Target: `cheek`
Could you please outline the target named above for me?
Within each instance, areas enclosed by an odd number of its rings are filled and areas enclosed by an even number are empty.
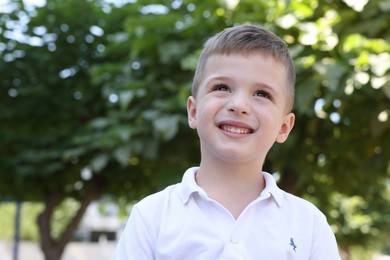
[[[211,120],[212,120],[211,113],[209,112],[206,111],[208,110],[200,109],[202,110],[198,110],[196,117],[197,125],[198,129],[200,126],[201,128],[206,126],[209,125]]]
[[[259,116],[260,128],[261,128],[269,134],[273,135],[273,134],[277,135],[282,124],[281,121],[279,114],[272,111],[266,110],[268,111],[263,111]]]
[[[198,112],[197,114],[198,118],[210,118],[216,114],[220,109],[221,105],[220,102],[219,102],[212,100],[206,100],[206,101],[199,104],[198,108]]]

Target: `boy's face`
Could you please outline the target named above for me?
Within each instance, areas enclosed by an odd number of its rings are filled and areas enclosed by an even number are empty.
[[[210,56],[206,64],[204,78],[200,85],[196,98],[190,97],[187,105],[189,126],[197,129],[201,144],[202,159],[212,158],[232,163],[237,162],[247,163],[253,162],[262,164],[267,153],[275,141],[284,143],[294,124],[294,115],[287,112],[287,101],[286,70],[283,64],[270,57],[255,53],[246,56],[238,54]]]

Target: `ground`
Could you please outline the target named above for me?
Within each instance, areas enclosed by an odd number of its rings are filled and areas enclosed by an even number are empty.
[[[73,242],[69,243],[61,260],[109,260],[115,248],[116,241],[108,241],[101,239],[98,243],[86,242]],[[19,256],[18,260],[44,260],[43,254],[40,250],[39,245],[35,242],[29,242],[23,241],[20,245],[19,252]],[[0,240],[0,260],[13,260],[13,243],[10,241],[6,241]],[[364,259],[367,260],[390,260],[390,256],[386,256],[377,254],[370,259]]]
[[[102,240],[96,243],[86,242],[73,242],[69,243],[67,247],[61,260],[106,260],[110,259],[112,253],[113,253],[116,243],[115,241],[106,241]],[[23,242],[20,244],[19,255],[19,260],[45,260],[39,246],[36,242]],[[13,243],[10,241],[4,241],[0,240],[0,260],[13,260]]]

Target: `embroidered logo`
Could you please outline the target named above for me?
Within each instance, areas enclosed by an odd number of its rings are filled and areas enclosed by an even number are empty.
[[[294,241],[293,238],[290,238],[290,244],[292,247],[294,251],[295,253],[296,251],[297,246],[296,246]]]

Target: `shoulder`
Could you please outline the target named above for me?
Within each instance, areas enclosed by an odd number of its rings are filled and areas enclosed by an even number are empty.
[[[135,204],[133,208],[137,209],[142,215],[148,215],[151,213],[159,210],[167,204],[171,200],[175,198],[177,193],[177,190],[180,184],[173,184],[160,191],[147,196]]]
[[[161,216],[163,216],[169,207],[169,205],[176,204],[178,203],[171,201],[177,201],[177,191],[181,184],[175,184],[167,187],[165,189],[150,195],[140,201],[133,206],[125,227],[120,237],[113,259],[154,259],[155,249],[158,238],[160,226],[162,221]]]
[[[301,232],[306,235],[310,234],[311,239],[310,246],[311,249],[310,254],[310,259],[340,259],[337,243],[334,233],[326,218],[325,214],[312,203],[308,201],[293,195],[286,192],[285,195],[286,204],[289,205],[290,209],[293,208],[296,213],[296,218],[300,224],[297,226],[301,226]]]
[[[301,236],[310,238],[306,247],[310,249],[310,259],[340,259],[337,243],[334,233],[326,218],[325,214],[311,202],[286,192],[284,192],[285,202],[286,207],[290,213],[289,217],[293,221],[296,226],[297,230],[296,229],[297,238],[302,239]]]
[[[287,230],[291,233],[291,237],[295,240],[300,242],[302,247],[310,248],[310,259],[340,259],[338,254],[337,243],[333,232],[328,222],[326,217],[320,209],[311,202],[290,193],[284,191],[277,186],[275,181],[270,174],[265,173],[264,177],[266,181],[266,190],[271,193],[277,205],[275,208],[277,208],[276,213],[274,217],[279,220],[279,225],[284,231]],[[307,241],[304,243],[301,241]]]
[[[189,196],[197,189],[194,176],[196,172],[197,168],[196,167],[190,168],[184,173],[182,181],[179,183],[171,185],[160,191],[150,195],[146,197],[133,206],[143,215],[152,215],[156,212],[162,213],[167,210],[175,210],[176,207],[180,207],[187,202]]]
[[[291,209],[301,212],[302,215],[305,216],[304,212],[305,213],[321,219],[326,220],[326,218],[322,211],[315,205],[311,202],[307,200],[297,196],[284,191],[283,190],[284,198],[284,202],[285,206]]]
[[[264,172],[263,171],[263,175],[266,182],[266,186],[264,192],[266,193],[270,193],[273,197],[280,209],[284,211],[289,212],[289,216],[292,217],[295,215],[299,216],[301,218],[311,218],[313,217],[321,219],[325,219],[325,215],[312,203],[304,199],[280,189],[277,185],[275,180],[271,174]]]

